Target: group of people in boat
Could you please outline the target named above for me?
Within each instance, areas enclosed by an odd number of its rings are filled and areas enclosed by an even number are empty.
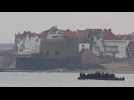
[[[109,79],[115,80],[113,79],[117,80],[120,80],[121,79],[121,80],[125,78],[117,78],[115,75],[116,74],[112,74],[101,72],[103,73],[99,72],[97,72],[95,73],[90,74],[84,73],[80,73],[80,77],[77,79],[100,79],[111,80]]]

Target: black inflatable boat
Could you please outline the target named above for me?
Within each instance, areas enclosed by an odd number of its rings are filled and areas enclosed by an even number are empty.
[[[115,74],[111,74],[102,72],[103,73],[99,72],[95,72],[97,73],[88,74],[84,73],[80,73],[80,77],[79,75],[78,80],[112,80],[123,81],[126,79],[123,77],[119,77],[121,78],[117,77],[116,76]]]

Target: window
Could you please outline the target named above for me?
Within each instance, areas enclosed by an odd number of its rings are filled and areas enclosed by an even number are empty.
[[[85,46],[83,43],[82,47],[84,48]]]
[[[117,52],[118,54],[118,47],[116,46],[106,46],[105,48],[106,52]]]
[[[46,55],[49,56],[49,51],[46,51]]]
[[[55,51],[55,55],[59,55],[60,53],[61,52]]]
[[[52,38],[57,38],[59,36],[52,36]]]

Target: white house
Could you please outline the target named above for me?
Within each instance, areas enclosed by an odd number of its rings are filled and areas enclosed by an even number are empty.
[[[103,40],[102,38],[97,39],[95,36],[92,44],[92,47],[93,45],[92,50],[93,54],[97,55],[95,56],[100,56],[101,54],[99,53],[104,53],[104,49]],[[91,44],[92,43],[86,43],[88,42],[84,43],[79,43],[79,51],[80,53],[83,49],[87,50],[92,49],[90,48]]]
[[[84,49],[85,50],[89,50],[90,48],[90,44],[88,43],[79,43],[79,52],[80,52]]]
[[[129,40],[104,40],[105,54],[106,55],[113,56],[114,53],[115,55],[115,57],[118,58],[127,58],[127,53],[126,49],[129,43]]]
[[[93,53],[97,56],[100,56],[101,54],[102,52],[103,54],[104,50],[103,39],[101,38],[94,37],[93,49]]]
[[[27,33],[25,32],[24,34],[20,34],[16,36],[16,43],[17,55],[25,55],[36,54],[40,52],[40,39],[38,34],[31,33]]]

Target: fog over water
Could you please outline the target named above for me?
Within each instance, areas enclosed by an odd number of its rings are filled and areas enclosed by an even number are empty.
[[[111,28],[115,34],[127,34],[133,32],[134,32],[134,12],[0,12],[0,43],[5,43],[14,42],[14,34],[17,32],[22,32],[25,30],[29,30],[33,32],[40,32],[49,28],[54,25],[56,25],[60,27],[58,28],[65,29],[70,29],[75,30],[79,29],[92,28]]]

